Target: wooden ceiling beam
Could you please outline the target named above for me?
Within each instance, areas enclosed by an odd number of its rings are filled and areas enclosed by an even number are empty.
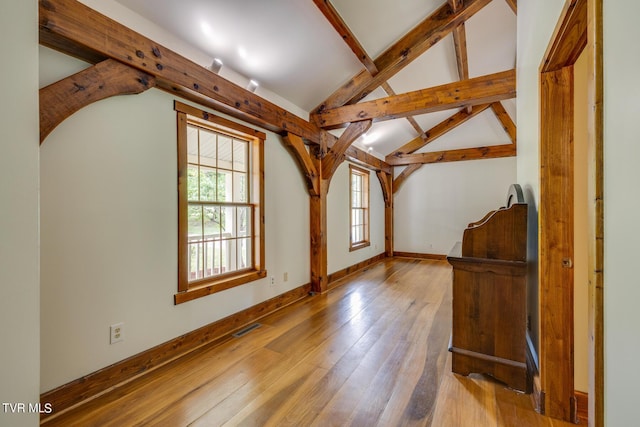
[[[514,145],[517,143],[516,136],[516,125],[506,111],[503,106],[501,102],[491,103],[491,107],[497,118],[498,119]]]
[[[345,151],[345,157],[350,161],[357,164],[369,169],[376,171],[383,171],[387,173],[392,173],[392,167],[386,162],[352,145]]]
[[[457,12],[453,12],[450,5],[446,3],[410,31],[396,43],[374,60],[378,73],[373,77],[366,69],[356,75],[336,91],[313,111],[317,113],[322,111],[357,102],[383,83],[387,81],[393,76],[469,18],[488,4],[492,0],[467,0],[464,5]]]
[[[517,14],[517,0],[505,0],[514,13]]]
[[[516,156],[516,146],[513,144],[500,145],[448,150],[442,151],[422,153],[417,153],[399,156],[395,158],[389,163],[393,166],[397,166],[417,164],[439,163],[470,160],[474,160],[495,158],[510,157]]]
[[[158,87],[198,103],[208,100],[205,104],[239,119],[278,133],[291,132],[318,144],[320,138],[320,131],[316,126],[299,117],[227,80],[186,58],[166,48],[75,0],[39,0],[39,29],[40,43],[70,55],[92,63],[111,58],[124,64],[142,71],[156,78]]]
[[[466,109],[462,110],[439,123],[427,131],[420,137],[414,139],[396,150],[391,154],[388,155],[386,161],[388,161],[392,158],[406,154],[410,154],[414,152],[474,117],[489,108],[493,104],[480,104],[482,105],[471,106],[472,112],[468,114]]]
[[[280,134],[291,132],[314,144],[319,144],[324,141],[337,139],[311,123],[276,105],[230,82],[216,74],[168,49],[75,0],[39,0],[39,35],[41,44],[93,64],[98,63],[110,58],[127,66],[141,71],[156,79],[156,86],[173,94],[230,115],[238,119]],[[354,147],[346,151],[361,164],[374,170],[391,169],[389,165]]]
[[[417,122],[414,117],[410,116],[407,116],[406,119],[409,123],[414,129],[418,135],[419,139],[420,138],[424,135],[424,131],[420,125]],[[386,82],[381,85],[383,89],[387,94],[389,96],[394,96],[396,95],[395,91],[390,87],[390,85]]]
[[[314,3],[352,51],[358,59],[365,67],[370,74],[373,75],[377,74],[378,70],[375,64],[363,47],[351,31],[337,11],[333,6],[329,0],[313,0]]]
[[[462,24],[453,31],[454,49],[455,47],[457,65],[459,78],[461,81],[469,79],[468,62],[465,25]],[[466,107],[467,112],[471,113],[471,105]]]
[[[466,80],[469,78],[466,36],[465,24],[463,23],[454,29],[452,33],[454,42],[454,47],[456,56],[457,68],[460,81],[461,80]],[[458,11],[463,5],[463,0],[448,0],[451,7],[454,12]],[[467,113],[471,113],[471,106],[466,106]]]
[[[370,119],[369,121],[355,122],[350,124],[337,141],[336,141],[322,160],[322,167],[321,178],[330,180],[338,166],[340,165],[345,158],[345,153],[354,141],[367,131],[371,126],[372,123]]]
[[[77,111],[90,104],[109,97],[120,95],[141,93],[155,86],[155,79],[146,73],[129,67],[111,59],[107,59],[95,65],[45,87],[39,89],[40,115],[40,140],[41,144],[53,129],[63,121]]]
[[[348,105],[319,112],[312,116],[315,123],[324,128],[337,128],[356,121],[371,120],[377,121],[386,120],[462,107],[468,105],[475,105],[494,102],[515,97],[516,93],[516,74],[514,69],[458,82],[455,82],[430,88],[352,105]]]
[[[378,73],[377,67],[371,58],[362,46],[338,13],[332,5],[329,0],[313,0],[315,4],[338,33],[356,56],[361,62],[372,76]],[[405,118],[416,131],[418,135],[422,135],[424,131],[413,117],[410,116]],[[385,80],[381,85],[384,91],[390,96],[396,95],[389,84]]]

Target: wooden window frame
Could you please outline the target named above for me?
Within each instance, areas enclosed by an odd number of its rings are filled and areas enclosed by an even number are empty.
[[[353,251],[370,246],[370,172],[366,169],[360,168],[351,164],[349,166],[349,250]],[[364,235],[362,240],[357,242],[353,242],[353,208],[353,178],[354,174],[360,176],[364,179],[362,181],[363,187],[362,191],[363,197],[362,203],[363,207],[361,209],[365,211],[364,220]]]
[[[178,208],[178,291],[174,296],[174,303],[178,304],[209,295],[266,277],[267,273],[264,267],[265,254],[264,227],[264,150],[265,133],[255,130],[232,121],[188,105],[175,101],[173,109],[177,112]],[[187,154],[187,126],[192,124],[245,140],[250,142],[249,165],[249,201],[254,212],[253,218],[252,267],[190,282],[188,276],[188,209],[187,186],[188,169]]]

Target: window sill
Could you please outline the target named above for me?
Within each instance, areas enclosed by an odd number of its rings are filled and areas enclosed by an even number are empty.
[[[366,247],[370,246],[370,242],[366,241],[368,242],[361,242],[350,246],[349,250],[350,252]]]
[[[212,281],[200,286],[194,287],[186,291],[178,293],[174,295],[174,304],[176,305],[232,288],[253,281],[261,279],[267,276],[266,270],[256,270],[226,278]]]

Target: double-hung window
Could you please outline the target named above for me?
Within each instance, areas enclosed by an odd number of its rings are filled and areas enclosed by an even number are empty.
[[[350,178],[350,250],[355,250],[370,245],[369,238],[369,171],[350,165],[350,170],[349,174]]]
[[[262,267],[264,258],[263,174],[263,149],[265,134],[187,105],[175,102],[178,118],[178,293],[175,297],[176,304],[249,282],[267,276]]]

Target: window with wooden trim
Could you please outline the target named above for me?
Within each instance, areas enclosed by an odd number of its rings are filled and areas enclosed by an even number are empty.
[[[263,171],[264,158],[263,149],[265,134],[182,103],[175,102],[178,119],[178,291],[174,302],[180,303],[249,282],[267,276],[262,266],[264,258]]]
[[[350,165],[350,170],[349,174],[350,178],[350,250],[355,250],[370,245],[369,238],[369,171]]]

